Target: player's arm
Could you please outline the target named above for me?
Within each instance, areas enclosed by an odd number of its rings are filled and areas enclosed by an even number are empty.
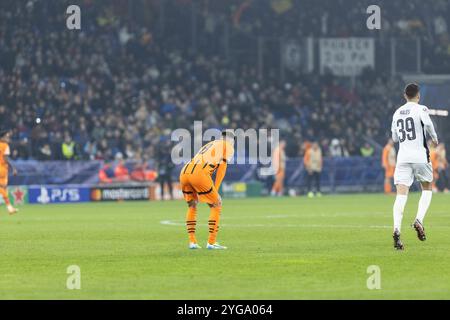
[[[398,143],[399,141],[398,133],[397,132],[396,128],[395,119],[393,119],[391,127],[392,139],[395,142],[393,143]]]
[[[3,155],[3,157],[8,166],[12,172],[12,173],[14,176],[17,175],[17,171],[16,169],[9,158],[10,154],[10,150],[8,145]]]
[[[323,157],[321,152],[320,157],[320,159],[319,164],[320,162],[319,166],[320,164],[320,170],[324,169],[323,168]]]
[[[17,170],[10,160],[9,157],[10,156],[4,155],[5,162],[6,162],[12,172],[12,173],[14,176],[17,175]]]
[[[304,159],[304,164],[305,168],[308,173],[310,172],[310,149],[309,149],[305,152]]]
[[[272,161],[274,170],[274,174],[278,173],[280,169],[280,159],[279,148],[276,148],[272,157]]]
[[[388,166],[389,161],[388,157],[389,157],[386,147],[385,147],[382,152],[382,166],[383,168],[387,168]]]
[[[226,173],[228,162],[232,159],[234,154],[234,150],[233,146],[228,143],[224,143],[223,145],[222,154],[223,159],[219,162],[218,167],[216,172],[215,187],[218,191],[219,190]]]
[[[435,142],[436,146],[438,143],[438,139],[434,126],[433,122],[432,122],[428,112],[428,110],[429,109],[425,108],[420,112],[420,118],[424,126],[425,130],[431,138],[434,144]]]
[[[227,168],[227,163],[225,159],[219,163],[216,173],[215,183],[215,187],[218,191],[225,176]]]

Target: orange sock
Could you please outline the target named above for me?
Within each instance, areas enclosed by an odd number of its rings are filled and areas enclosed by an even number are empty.
[[[5,204],[8,206],[10,205],[10,201],[8,195],[7,189],[5,188],[0,188],[0,194],[4,200]]]
[[[212,244],[216,243],[217,233],[218,233],[220,216],[221,211],[222,207],[212,207],[210,211],[210,215],[208,223],[209,227],[209,233],[208,244]]]
[[[195,238],[196,226],[196,222],[197,208],[191,207],[189,207],[187,211],[186,220],[186,224],[189,237],[189,241],[192,243],[197,243],[196,236]]]

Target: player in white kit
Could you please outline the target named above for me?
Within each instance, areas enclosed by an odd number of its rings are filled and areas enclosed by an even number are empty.
[[[413,183],[415,178],[420,182],[422,189],[422,194],[420,199],[416,218],[413,225],[417,233],[419,240],[424,241],[426,240],[425,230],[423,226],[423,220],[431,202],[432,194],[433,171],[430,158],[426,135],[428,134],[434,143],[438,145],[438,138],[433,124],[430,118],[428,108],[419,104],[420,98],[420,89],[418,85],[413,83],[406,86],[404,94],[407,103],[399,108],[394,114],[392,124],[392,139],[400,144],[394,176],[394,181],[397,190],[397,194],[393,209],[394,223],[394,249],[403,250],[404,246],[400,239],[402,218],[408,195],[409,189]]]

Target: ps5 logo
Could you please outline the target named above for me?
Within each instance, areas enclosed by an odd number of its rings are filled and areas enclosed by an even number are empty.
[[[41,187],[40,191],[41,189],[40,195],[37,199],[38,202],[44,204],[46,204],[50,202],[50,198],[48,194],[48,190],[46,188],[42,187]]]
[[[38,203],[45,204],[53,202],[76,202],[80,201],[80,194],[78,189],[74,188],[50,188],[40,187],[40,194],[37,199]]]

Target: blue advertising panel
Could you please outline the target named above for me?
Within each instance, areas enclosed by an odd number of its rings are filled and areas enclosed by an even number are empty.
[[[71,203],[86,202],[90,201],[90,188],[64,185],[60,186],[43,186],[29,187],[28,192],[28,199],[30,204],[38,204],[61,203]]]

